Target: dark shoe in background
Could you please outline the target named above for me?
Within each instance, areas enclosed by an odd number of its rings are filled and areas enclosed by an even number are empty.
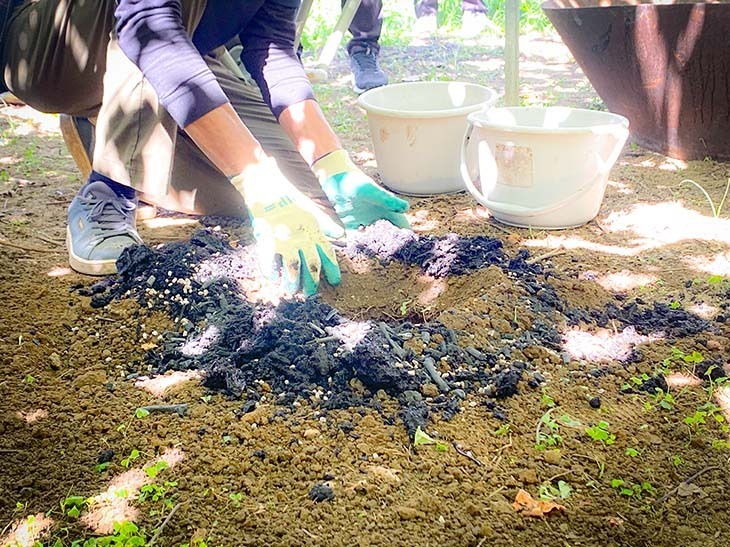
[[[370,48],[353,52],[350,56],[350,65],[354,78],[354,91],[359,94],[370,89],[386,85],[388,82],[388,77],[379,66],[378,59],[378,55]]]

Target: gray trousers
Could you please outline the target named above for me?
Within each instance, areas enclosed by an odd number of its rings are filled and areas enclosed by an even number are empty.
[[[0,68],[10,90],[27,104],[41,111],[95,118],[95,146],[92,165],[95,171],[139,191],[143,200],[169,209],[198,214],[245,215],[243,199],[228,181],[176,124],[161,106],[154,90],[139,70],[120,49],[114,35],[114,0],[35,0],[26,2],[12,13],[3,50],[0,54]],[[205,59],[240,118],[291,181],[324,207],[327,202],[311,170],[277,122],[256,86],[247,85],[210,54]],[[189,33],[193,32],[205,8],[206,0],[182,0],[184,22]]]

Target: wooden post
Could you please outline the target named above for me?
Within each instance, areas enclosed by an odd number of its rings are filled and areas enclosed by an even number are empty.
[[[340,16],[336,24],[334,29],[328,38],[321,52],[315,66],[324,68],[330,66],[341,43],[345,33],[349,27],[359,7],[361,0],[347,0],[342,8]]]
[[[520,0],[505,0],[505,47],[504,52],[505,62],[504,66],[505,88],[504,100],[505,106],[519,106],[519,32]]]

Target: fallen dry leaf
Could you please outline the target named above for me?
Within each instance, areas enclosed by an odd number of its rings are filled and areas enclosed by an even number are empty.
[[[700,495],[704,495],[702,488],[693,483],[686,483],[682,482],[679,486],[677,490],[677,494],[681,497],[686,497],[691,496],[696,494]]]
[[[607,521],[609,525],[618,527],[623,526],[624,520],[618,517],[608,517]]]
[[[566,511],[565,507],[556,503],[551,501],[535,500],[529,493],[524,490],[520,489],[517,494],[513,506],[517,512],[526,516],[537,517],[542,517],[554,511]]]

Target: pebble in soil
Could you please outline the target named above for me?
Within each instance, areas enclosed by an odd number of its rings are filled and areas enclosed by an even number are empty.
[[[536,388],[544,378],[532,363],[506,359],[511,349],[539,345],[554,353],[560,349],[561,336],[555,326],[559,321],[602,326],[614,320],[643,332],[662,330],[677,336],[709,328],[708,322],[681,310],[636,301],[599,310],[568,309],[548,280],[554,275],[541,265],[528,263],[529,253],[523,250],[509,258],[499,240],[485,237],[463,238],[453,234],[440,237],[421,235],[380,222],[353,235],[342,252],[351,256],[362,255],[387,263],[396,262],[420,266],[424,272],[435,277],[465,274],[480,268],[498,266],[523,287],[537,316],[532,327],[505,341],[508,347],[491,350],[461,344],[461,334],[437,322],[352,321],[318,298],[284,300],[277,305],[247,300],[239,286],[240,280],[256,278],[256,264],[251,247],[233,248],[221,233],[209,229],[196,232],[188,242],[176,242],[153,249],[144,245],[127,248],[118,262],[119,275],[80,289],[81,294],[91,296],[92,307],[102,307],[115,298],[134,298],[149,309],[164,310],[181,326],[181,333],[167,333],[161,346],[148,354],[155,372],[196,369],[205,371],[205,386],[245,400],[240,412],[252,411],[263,398],[287,406],[303,399],[324,409],[364,406],[381,409],[376,393],[381,389],[400,402],[400,417],[410,434],[427,423],[430,412],[438,412],[447,419],[455,414],[467,393],[475,391],[497,400],[515,394],[526,371],[531,370],[528,385]],[[495,414],[504,415],[497,405],[489,403]],[[423,348],[418,354],[412,349],[414,340]]]

